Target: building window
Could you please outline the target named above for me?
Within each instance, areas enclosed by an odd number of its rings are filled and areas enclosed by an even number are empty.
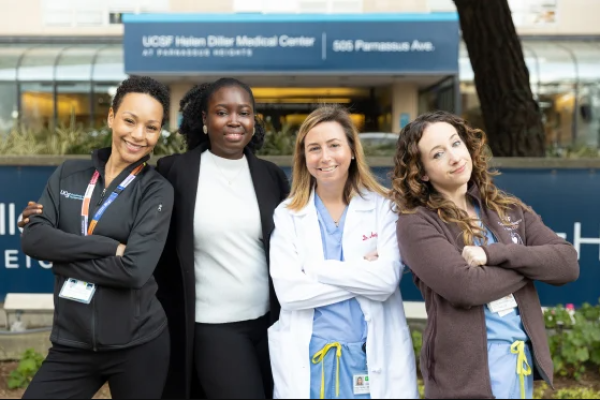
[[[18,117],[17,91],[17,87],[16,83],[0,82],[0,135],[9,131],[14,127],[14,124]]]
[[[122,13],[164,12],[169,10],[169,0],[132,0],[125,2],[120,0],[94,1],[68,0],[42,0],[42,5],[43,21],[46,26],[57,27],[94,27],[103,26],[120,23]]]
[[[513,21],[517,27],[530,27],[544,25],[552,25],[556,24],[557,20],[558,0],[507,0],[513,16]]]
[[[284,1],[278,0],[234,0],[234,11],[242,13],[244,12],[265,13],[296,13],[317,14],[340,13],[363,13],[363,0],[288,0]]]

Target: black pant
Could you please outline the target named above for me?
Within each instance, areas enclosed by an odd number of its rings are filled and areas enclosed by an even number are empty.
[[[163,333],[152,341],[136,347],[121,350],[102,352],[95,352],[77,349],[55,344],[51,349],[41,368],[35,376],[24,395],[23,399],[37,399],[92,398],[104,384],[108,381],[113,399],[157,399],[161,397],[169,366],[170,342],[168,328]]]
[[[225,324],[196,324],[195,335],[195,360],[199,381],[206,396],[210,399],[263,399],[272,397],[273,383],[268,348],[267,330],[269,326],[269,320],[268,315],[257,320]]]

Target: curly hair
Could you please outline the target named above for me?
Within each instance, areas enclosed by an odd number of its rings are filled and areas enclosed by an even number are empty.
[[[501,191],[493,184],[493,177],[499,175],[499,172],[490,170],[488,166],[491,154],[487,146],[487,138],[483,130],[471,128],[466,121],[461,118],[444,111],[439,111],[422,115],[404,127],[399,136],[395,157],[395,167],[392,178],[392,186],[391,195],[398,213],[407,214],[416,212],[418,207],[422,207],[436,211],[441,219],[446,223],[457,223],[462,230],[464,243],[473,246],[475,237],[485,243],[487,239],[477,220],[470,218],[468,214],[438,192],[430,182],[423,181],[422,177],[426,174],[422,163],[418,145],[426,128],[430,125],[436,123],[447,123],[453,126],[465,144],[472,159],[473,169],[468,185],[476,185],[480,190],[482,202],[485,206],[499,214],[502,221],[506,221],[506,212],[516,206],[529,210],[527,206],[517,198]]]
[[[188,150],[192,150],[205,143],[209,142],[209,136],[203,133],[203,124],[202,113],[208,113],[208,105],[214,93],[223,88],[230,87],[237,87],[242,89],[247,92],[251,100],[253,111],[256,111],[256,102],[252,91],[250,87],[244,83],[234,78],[222,78],[213,83],[208,83],[197,85],[188,91],[180,102],[180,111],[183,118],[178,132],[185,136]],[[247,147],[251,151],[255,153],[262,148],[264,142],[265,130],[263,123],[256,115],[254,118],[254,126],[255,132]]]
[[[162,105],[163,109],[163,118],[161,124],[163,127],[167,119],[166,117],[169,112],[170,106],[170,95],[168,87],[161,83],[149,77],[143,76],[132,76],[121,83],[112,102],[112,107],[115,114],[121,105],[125,96],[131,93],[135,93],[146,94],[152,97]]]

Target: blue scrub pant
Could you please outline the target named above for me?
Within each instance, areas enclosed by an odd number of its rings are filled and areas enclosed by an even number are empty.
[[[517,371],[517,365],[518,355],[512,353],[511,348],[512,344],[508,342],[498,341],[490,341],[488,344],[488,362],[491,380],[493,394],[496,398],[503,399],[522,399],[521,381]],[[533,366],[530,346],[526,343],[524,351],[531,374],[524,377],[525,389],[525,399],[533,399]]]
[[[313,337],[310,345],[311,367],[311,388],[310,393],[311,399],[321,399],[322,385],[324,390],[324,398],[329,399],[371,399],[370,394],[355,394],[355,387],[360,391],[364,386],[369,384],[368,378],[366,353],[363,349],[364,343],[343,343],[339,342],[339,347],[332,347],[324,354],[322,359],[315,360],[314,356],[323,351],[327,346],[332,344],[333,342],[320,339]],[[342,351],[339,360],[339,395],[337,392],[338,384],[338,368],[337,359],[338,349]]]

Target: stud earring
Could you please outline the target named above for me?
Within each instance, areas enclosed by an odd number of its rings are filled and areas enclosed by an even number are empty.
[[[204,134],[208,134],[208,130],[206,124],[205,126],[204,124],[203,129]]]

